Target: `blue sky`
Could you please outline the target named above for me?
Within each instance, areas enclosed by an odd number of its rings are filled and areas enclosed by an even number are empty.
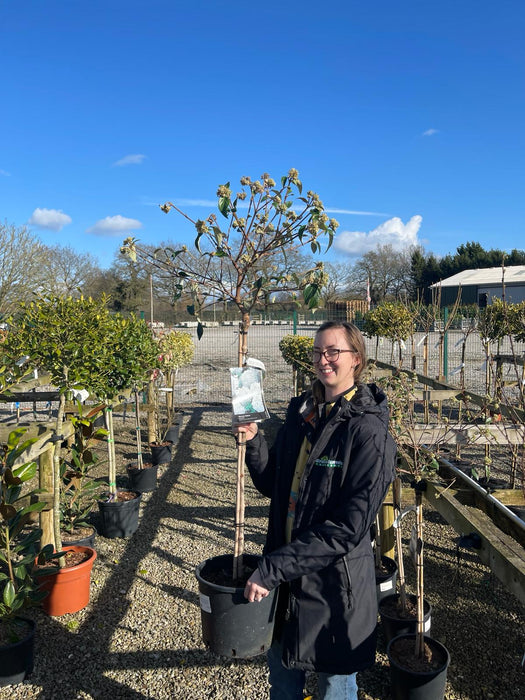
[[[475,240],[487,248],[525,249],[523,233],[525,75],[525,3],[521,0],[459,0],[293,1],[259,3],[183,0],[0,0],[0,64],[2,107],[0,111],[0,220],[20,226],[26,224],[47,245],[61,244],[95,255],[102,266],[109,266],[123,239],[130,234],[147,243],[193,241],[193,230],[178,213],[162,214],[157,205],[171,199],[193,218],[204,218],[214,209],[218,184],[268,172],[276,179],[293,167],[298,169],[305,188],[315,190],[340,224],[336,244],[325,259],[350,262],[380,242],[399,247],[416,242],[440,256],[455,251],[458,244]]]

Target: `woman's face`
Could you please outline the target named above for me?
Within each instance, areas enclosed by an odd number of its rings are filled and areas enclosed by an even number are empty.
[[[354,385],[354,369],[359,363],[359,356],[349,344],[345,330],[341,328],[331,328],[316,334],[314,341],[314,366],[317,377],[325,387],[325,399],[330,402]],[[341,350],[338,356],[335,350]],[[329,357],[331,350],[333,357]]]

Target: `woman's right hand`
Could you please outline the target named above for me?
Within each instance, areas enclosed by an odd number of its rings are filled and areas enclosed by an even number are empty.
[[[254,422],[238,425],[233,426],[232,431],[234,435],[238,436],[242,433],[244,434],[247,441],[252,440],[258,432],[258,427],[257,423]]]

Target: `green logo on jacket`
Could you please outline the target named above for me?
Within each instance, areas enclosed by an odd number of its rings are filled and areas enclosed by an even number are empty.
[[[343,462],[338,460],[334,460],[325,456],[319,459],[314,462],[314,466],[318,466],[326,468],[342,468]]]

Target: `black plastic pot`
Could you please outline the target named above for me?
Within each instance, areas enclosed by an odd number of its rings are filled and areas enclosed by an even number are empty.
[[[443,700],[444,696],[448,666],[450,662],[450,656],[446,647],[433,638],[425,636],[425,642],[430,648],[436,658],[435,668],[416,671],[406,667],[403,663],[403,659],[399,659],[396,650],[396,646],[400,641],[407,640],[409,649],[415,647],[415,634],[408,634],[398,636],[391,640],[387,647],[387,655],[389,660],[391,673],[391,690],[393,700]]]
[[[376,570],[376,587],[377,599],[378,605],[381,600],[387,596],[394,594],[396,590],[397,574],[398,569],[397,564],[394,559],[383,555],[381,561],[385,571],[380,571]]]
[[[172,445],[171,443],[161,444],[155,444],[151,443],[149,446],[151,451],[153,465],[159,465],[166,464],[171,462],[171,449]]]
[[[109,538],[125,538],[131,536],[138,529],[139,519],[139,510],[141,495],[139,491],[134,491],[136,497],[130,500],[122,501],[117,500],[113,501],[99,501],[98,505],[101,518],[101,527],[100,531],[103,536]]]
[[[89,547],[95,549],[95,544],[96,530],[93,526],[92,529],[91,534],[81,537],[74,539],[67,539],[67,536],[64,532],[62,535],[62,539],[63,545],[71,546],[76,545]]]
[[[199,586],[203,642],[210,650],[218,655],[234,658],[250,658],[266,652],[271,644],[272,639],[276,600],[275,590],[259,602],[249,603],[244,596],[244,587],[229,587],[210,582],[207,577],[213,577],[214,572],[225,570],[232,571],[233,557],[229,554],[208,559],[200,564],[195,571]],[[245,554],[243,560],[245,565],[255,570],[259,557]]]
[[[180,428],[182,423],[182,412],[174,421],[172,425],[168,429],[165,435],[165,440],[172,443],[172,447],[176,445],[179,439],[180,432]]]
[[[8,685],[21,683],[29,676],[33,669],[34,661],[34,645],[35,625],[35,621],[22,617],[15,617],[13,621],[9,621],[0,620],[0,625],[8,624],[18,621],[22,625],[20,641],[14,642],[0,647],[0,687]]]
[[[133,465],[128,466],[128,475],[130,487],[133,490],[141,493],[153,491],[156,487],[157,483],[158,465],[150,465],[141,469],[137,468],[134,464]]]
[[[381,598],[378,607],[383,631],[387,642],[397,636],[404,634],[415,634],[417,627],[417,619],[412,617],[400,617],[396,608],[396,604],[400,597],[398,593]],[[431,606],[429,602],[423,599],[424,623],[424,634],[429,634],[431,627]],[[417,596],[408,594],[407,599],[415,606],[417,606]]]

